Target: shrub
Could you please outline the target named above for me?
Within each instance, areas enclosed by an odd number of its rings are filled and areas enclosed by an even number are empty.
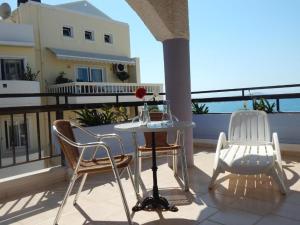
[[[193,114],[207,114],[209,111],[208,105],[207,107],[206,104],[200,104],[200,105],[197,103],[192,102],[192,110]]]
[[[269,101],[263,98],[258,99],[260,100],[253,99],[253,108],[254,110],[258,110],[265,111],[267,113],[272,113],[276,110],[275,109],[276,104],[274,103],[271,104]]]
[[[66,73],[62,71],[62,73],[61,71],[57,77],[56,76],[55,84],[60,84],[73,82],[73,80],[63,77],[67,74]]]
[[[23,80],[32,81],[36,81],[37,79],[37,77],[40,72],[40,71],[35,72],[37,73],[33,73],[31,68],[27,63],[26,68],[26,70],[23,75]]]
[[[73,111],[79,116],[77,119],[80,124],[84,126],[95,126],[99,125],[110,124],[125,121],[129,120],[128,119],[127,110],[125,107],[121,107],[117,108],[104,106],[104,107],[99,110],[93,109],[89,109],[85,108],[79,111]]]

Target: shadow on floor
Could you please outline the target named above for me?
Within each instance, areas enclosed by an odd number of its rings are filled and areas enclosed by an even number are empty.
[[[183,186],[180,172],[178,177],[171,177],[177,180],[178,187],[165,188],[160,190],[161,195],[167,198],[173,204],[178,206],[189,205],[195,202],[197,205],[205,204],[205,201],[201,201],[202,196],[208,193],[216,208],[224,204],[218,195],[223,194],[230,197],[237,198],[251,198],[259,200],[267,200],[279,207],[284,198],[279,192],[276,184],[268,177],[259,175],[255,176],[251,176],[227,175],[218,179],[218,183],[215,189],[209,192],[207,188],[211,177],[204,171],[195,166],[189,169],[190,187],[191,192],[185,192],[180,188]],[[15,197],[0,203],[0,209],[1,213],[0,224],[11,224],[57,208],[60,204],[67,187],[67,182],[45,189]],[[113,175],[111,174],[102,174],[98,177],[94,177],[91,182],[88,181],[84,188],[88,193],[92,192],[94,188],[108,183],[113,187],[115,192],[118,192]],[[293,168],[294,164],[299,162],[292,161],[288,161],[283,170],[290,174],[286,185],[291,186],[299,181],[299,175]],[[85,213],[84,209],[76,207],[79,212],[87,219],[84,224],[109,225],[117,225],[127,224],[127,221],[92,221],[90,217]],[[181,218],[175,219],[164,219],[161,213],[160,219],[144,225],[158,224],[159,222],[165,224],[195,224],[195,221]],[[148,196],[151,192],[148,191],[153,187],[143,187],[143,191]],[[144,168],[149,169],[151,164],[144,163]],[[228,182],[228,187],[226,186],[220,184],[224,182]],[[78,185],[73,189],[73,194],[77,191]],[[159,165],[163,164],[163,161],[159,161]],[[124,179],[128,180],[127,175]],[[31,202],[34,198],[34,204]],[[8,200],[11,203],[7,204]]]

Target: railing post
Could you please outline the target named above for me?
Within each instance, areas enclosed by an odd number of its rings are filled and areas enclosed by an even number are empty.
[[[138,106],[136,106],[134,107],[135,111],[135,116],[138,116]]]
[[[26,157],[26,161],[29,162],[29,148],[28,150],[29,146],[28,143],[28,139],[27,124],[27,114],[25,113],[23,114],[24,124],[25,139],[26,141],[25,145]]]
[[[277,112],[280,112],[280,99],[277,98],[276,100],[276,104]]]
[[[56,98],[56,120],[61,119],[63,119],[63,110],[60,109],[59,95],[57,95]],[[63,151],[61,151],[61,165],[64,166],[65,166],[65,157],[63,153]]]
[[[14,119],[13,114],[10,115],[11,121],[11,136],[9,141],[12,148],[13,158],[13,163],[15,166],[16,162],[16,156],[15,145],[14,138],[13,138],[15,134],[14,133]]]
[[[116,101],[117,107],[119,104],[119,96],[120,95],[116,94]]]
[[[65,105],[68,105],[68,96],[67,95],[63,96],[65,97]]]
[[[245,91],[246,90],[242,89],[242,94],[243,98],[245,95]]]

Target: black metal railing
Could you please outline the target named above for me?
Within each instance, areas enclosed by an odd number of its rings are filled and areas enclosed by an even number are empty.
[[[191,92],[192,96],[204,94],[213,94],[217,93],[222,94],[222,96],[212,97],[192,97],[192,102],[197,103],[209,103],[226,102],[249,101],[249,100],[258,99],[262,98],[268,100],[274,100],[276,104],[276,112],[281,113],[285,112],[281,110],[281,104],[280,100],[293,99],[300,99],[300,90],[296,91],[292,93],[285,93],[267,94],[263,94],[251,93],[251,91],[256,90],[273,90],[284,89],[288,90],[293,89],[300,88],[300,84],[292,84],[290,85],[283,85],[267,86],[251,87],[245,88],[223,89],[203,91],[199,91]],[[230,92],[231,93],[235,93],[235,95],[225,96],[223,95]],[[295,111],[296,114],[299,111]],[[248,95],[245,93],[248,92]]]
[[[64,165],[64,159],[63,155],[54,152],[54,145],[52,135],[52,122],[57,119],[64,119],[64,111],[73,111],[85,108],[89,109],[94,108],[100,108],[109,106],[126,107],[134,107],[136,116],[138,112],[138,106],[142,106],[144,103],[140,101],[132,102],[119,102],[119,96],[132,96],[132,93],[104,94],[60,94],[38,93],[33,93],[31,94],[0,94],[0,103],[3,98],[17,99],[15,98],[30,98],[34,97],[47,98],[55,98],[55,104],[45,104],[30,106],[26,106],[0,107],[0,123],[1,121],[1,116],[5,116],[9,118],[9,124],[12,129],[2,128],[6,130],[6,139],[8,135],[10,139],[5,141],[8,149],[9,153],[3,151],[3,143],[0,142],[0,168],[4,168],[28,163],[60,157],[61,157],[61,164]],[[20,117],[22,115],[24,130],[24,142],[22,147],[23,151],[22,157],[24,159],[18,161],[17,147],[14,136],[16,136],[14,126],[16,117]],[[115,96],[115,102],[77,104],[69,104],[69,98],[74,97],[87,97],[90,96],[97,96],[101,97],[110,96]],[[36,143],[35,142],[36,147],[34,152],[29,152],[28,119],[29,115],[31,116],[31,120],[34,119],[35,128],[31,130],[30,135],[34,136]],[[162,104],[162,101],[149,101],[148,104],[151,105]],[[50,143],[46,146],[42,146],[42,138],[46,143]],[[33,159],[30,156],[34,154],[38,156]]]
[[[6,128],[6,135],[10,136],[10,140],[5,140],[6,143],[0,142],[0,168],[4,168],[37,161],[61,157],[61,163],[64,164],[64,157],[54,151],[54,146],[51,129],[52,123],[55,119],[60,119],[64,118],[64,111],[77,110],[84,108],[101,108],[105,106],[115,106],[134,107],[137,115],[137,107],[144,104],[140,101],[120,101],[120,96],[131,96],[135,95],[131,93],[101,94],[64,94],[42,93],[34,93],[32,94],[0,94],[0,103],[2,98],[30,98],[35,97],[56,99],[53,104],[45,104],[30,106],[22,106],[6,107],[0,108],[0,118],[6,117],[9,121],[11,126],[10,130]],[[299,88],[300,84],[294,84],[290,85],[269,86],[229,89],[223,89],[217,90],[192,92],[192,102],[200,103],[228,102],[252,100],[254,98],[259,98],[272,99],[276,100],[277,111],[282,112],[280,109],[280,100],[285,99],[295,99],[300,98],[300,92],[290,93],[270,94],[246,95],[245,91],[260,90],[268,90],[284,88]],[[22,137],[23,145],[23,160],[18,160],[18,147],[15,142],[15,138],[17,130],[13,129],[16,117],[22,118],[25,129]],[[102,103],[70,104],[70,98],[75,97],[89,97],[87,96],[111,97],[115,97],[115,101]],[[33,153],[29,145],[29,136],[34,136],[36,139],[36,149]],[[213,97],[198,97],[202,94],[216,94],[217,92],[221,96]],[[9,153],[5,153],[2,149],[3,145],[9,145]],[[162,101],[151,101],[147,104],[162,104]],[[237,94],[229,96],[224,96],[224,93],[237,92]],[[30,127],[33,129],[28,131],[29,123],[34,124]],[[30,156],[34,153],[37,157],[33,158]],[[42,143],[49,143],[45,148]],[[166,93],[158,93],[162,96]],[[150,92],[148,95],[152,95]],[[197,98],[193,96],[197,95]]]

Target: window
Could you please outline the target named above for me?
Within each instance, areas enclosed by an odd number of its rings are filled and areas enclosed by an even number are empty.
[[[22,59],[0,59],[0,66],[1,76],[2,80],[21,80],[24,73],[24,60]]]
[[[85,31],[85,38],[86,40],[90,40],[93,41],[94,39],[94,33],[91,31]]]
[[[87,67],[78,67],[77,70],[77,82],[89,82],[89,71]]]
[[[102,69],[96,68],[91,68],[90,71],[90,81],[93,82],[104,82],[103,71]]]
[[[112,35],[108,34],[104,34],[104,39],[105,43],[109,43],[112,44]]]
[[[104,77],[104,73],[102,68],[96,68],[82,67],[78,67],[77,70],[77,82],[103,82],[105,81]]]
[[[63,27],[63,36],[68,37],[73,37],[73,28],[72,27],[64,26]]]

